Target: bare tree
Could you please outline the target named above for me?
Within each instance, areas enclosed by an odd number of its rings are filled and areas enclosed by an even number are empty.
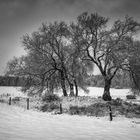
[[[13,61],[8,64],[10,74],[18,75],[22,76],[22,75],[31,77],[37,79],[39,87],[41,87],[41,92],[43,91],[45,87],[50,87],[52,91],[53,89],[51,88],[56,88],[56,86],[61,85],[62,90],[64,96],[67,96],[66,83],[68,79],[67,78],[67,74],[65,66],[66,66],[67,62],[67,57],[69,57],[68,53],[67,52],[67,42],[69,34],[69,31],[66,24],[64,22],[60,22],[60,23],[55,22],[55,23],[47,25],[48,24],[43,24],[41,28],[37,31],[33,32],[31,36],[27,35],[26,34],[23,38],[23,42],[24,48],[27,52],[28,55],[23,57],[14,59]],[[57,84],[56,85],[56,80],[59,83]],[[38,87],[37,84],[34,86]],[[54,79],[55,78],[59,79],[58,80]]]
[[[133,18],[126,16],[124,20],[123,21],[119,20],[115,21],[113,25],[114,26],[109,26],[108,22],[108,18],[103,17],[97,14],[97,13],[89,15],[87,14],[89,13],[84,13],[77,17],[77,23],[73,24],[72,29],[73,27],[73,33],[74,35],[73,40],[73,44],[77,47],[78,47],[81,53],[81,59],[84,61],[90,61],[94,63],[99,69],[101,73],[104,78],[104,84],[105,82],[103,97],[104,100],[111,100],[110,91],[111,82],[114,77],[119,69],[127,69],[129,66],[129,52],[131,47],[133,47],[133,37],[138,30],[139,30],[140,24],[134,21]]]
[[[131,50],[129,61],[130,63],[130,69],[129,69],[131,80],[131,84],[132,84],[131,86],[133,91],[135,92],[135,90],[139,90],[140,92],[140,83],[139,85],[140,81],[140,62],[139,64],[140,60],[140,54],[139,56],[140,50],[140,43],[139,41],[135,41],[132,49]]]

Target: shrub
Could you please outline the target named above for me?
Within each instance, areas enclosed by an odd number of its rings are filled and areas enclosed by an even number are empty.
[[[134,95],[127,95],[126,98],[129,99],[136,99],[136,96]]]
[[[15,97],[11,99],[13,100],[11,101],[17,102],[15,101],[20,101],[20,97]]]
[[[121,106],[122,104],[122,99],[118,98],[114,99],[113,98],[111,102],[108,102],[108,104],[116,106]]]
[[[69,111],[70,114],[73,115],[81,115],[96,116],[105,116],[107,108],[106,110],[106,107],[104,103],[96,103],[88,106],[77,107],[79,106],[70,106]]]
[[[41,111],[45,112],[47,112],[45,111],[50,112],[54,110],[59,109],[59,105],[54,103],[55,102],[50,102],[52,103],[47,103],[41,106]]]
[[[49,102],[60,101],[60,97],[58,95],[49,93],[47,93],[42,97],[42,101],[47,102]]]
[[[3,103],[5,102],[5,100],[0,98],[0,102]]]
[[[86,107],[85,106],[81,107],[75,106],[70,106],[69,111],[70,114],[73,115],[84,114],[82,115],[86,114]]]
[[[98,99],[102,99],[102,96],[98,96]]]
[[[70,106],[69,111],[70,114],[73,115],[79,114],[79,110],[78,106]]]

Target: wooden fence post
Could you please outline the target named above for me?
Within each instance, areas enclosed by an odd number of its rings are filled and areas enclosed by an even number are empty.
[[[114,120],[113,119],[112,114],[112,110],[110,104],[109,106],[109,113],[110,121]]]
[[[27,110],[29,110],[29,98],[27,98]]]
[[[11,97],[9,97],[9,105],[11,105],[11,101],[12,101]]]
[[[60,113],[61,115],[63,111],[62,110],[62,103],[60,103]]]

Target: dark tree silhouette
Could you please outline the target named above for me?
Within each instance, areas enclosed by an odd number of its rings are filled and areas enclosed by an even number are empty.
[[[87,14],[89,13],[84,13],[77,17],[77,23],[73,24],[73,29],[74,35],[73,39],[73,44],[78,47],[81,52],[84,54],[80,56],[83,61],[90,61],[94,63],[99,69],[104,79],[104,84],[105,82],[104,88],[103,99],[106,100],[111,100],[110,92],[110,88],[112,80],[120,68],[121,69],[125,69],[130,66],[129,65],[129,53],[128,53],[131,47],[133,47],[133,35],[139,30],[140,24],[133,20],[133,18],[127,16],[123,21],[119,20],[115,21],[112,27],[108,26],[108,19],[97,14],[97,13],[89,15]]]

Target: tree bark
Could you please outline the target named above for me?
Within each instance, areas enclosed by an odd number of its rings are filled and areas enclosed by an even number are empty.
[[[44,90],[45,78],[44,74],[43,76],[42,74],[41,85],[39,93],[39,97],[41,97]]]
[[[67,93],[65,83],[65,77],[63,72],[61,72],[61,85],[64,97],[65,96],[67,96]]]
[[[49,88],[49,92],[52,94],[54,94],[54,85],[52,83]]]
[[[71,83],[69,83],[70,87],[70,96],[74,96],[74,85]]]
[[[104,91],[102,98],[106,101],[111,101],[112,97],[111,99],[110,93],[111,81],[111,79],[109,79],[105,78],[105,82]]]
[[[70,88],[70,92],[69,96],[74,96],[74,85],[73,84],[69,79],[65,68],[62,69],[64,69],[65,77],[66,78]]]
[[[78,94],[78,86],[76,80],[74,80],[75,90],[76,91],[75,95],[77,98]]]

